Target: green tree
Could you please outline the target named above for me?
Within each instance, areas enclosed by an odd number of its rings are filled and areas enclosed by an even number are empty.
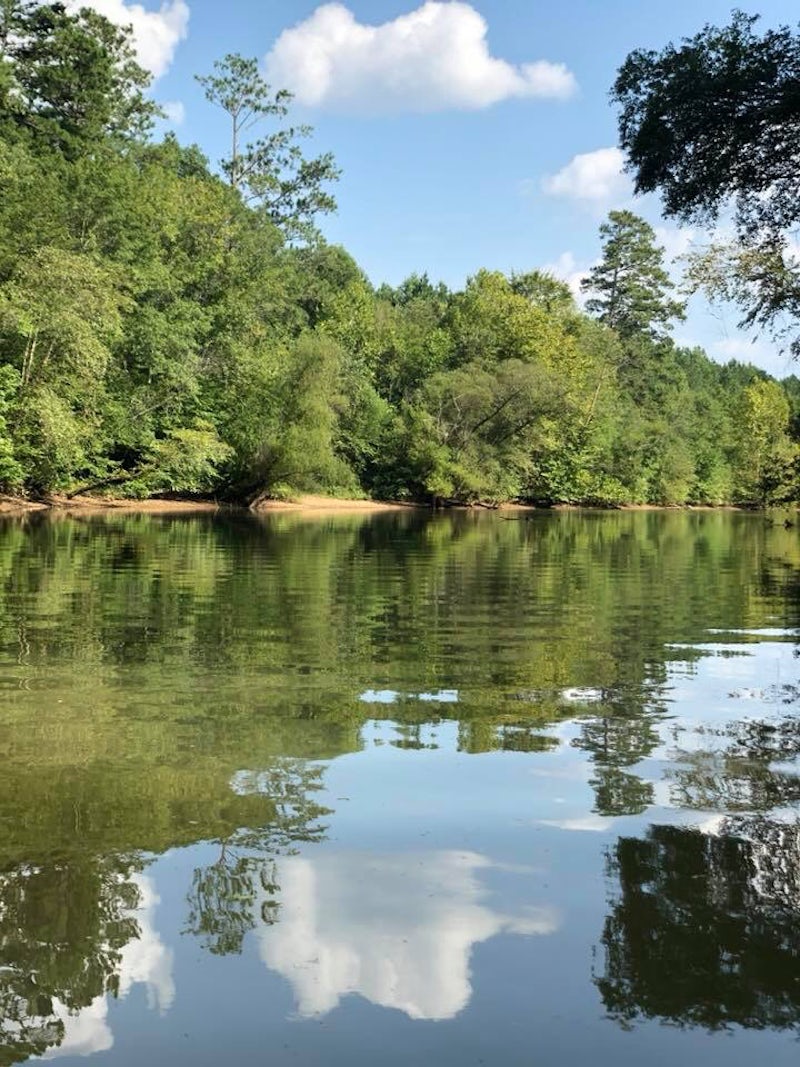
[[[666,214],[684,221],[714,222],[733,202],[737,239],[700,255],[693,281],[715,298],[734,299],[745,313],[744,324],[772,329],[797,354],[800,350],[796,324],[800,317],[800,265],[790,253],[789,240],[800,219],[796,177],[800,166],[800,33],[785,26],[759,34],[754,29],[759,18],[736,11],[728,27],[706,26],[698,35],[657,52],[643,49],[631,52],[620,69],[611,95],[620,108],[619,133],[638,192],[661,191]]]
[[[291,236],[306,233],[316,215],[335,210],[335,201],[325,186],[339,177],[332,154],[327,153],[312,159],[305,158],[298,142],[313,132],[307,125],[280,128],[251,142],[244,142],[245,134],[266,119],[282,120],[287,116],[293,95],[285,89],[274,91],[259,73],[257,60],[229,54],[214,64],[214,73],[198,78],[208,100],[226,112],[231,122],[231,146],[229,156],[221,163],[229,181],[246,199],[260,202],[273,221]]]
[[[136,61],[129,33],[87,7],[71,15],[61,3],[37,4],[22,0],[2,0],[0,7],[0,127],[14,135],[33,138],[73,158],[106,137],[141,139],[150,129],[159,108],[144,95],[151,77]]]
[[[532,304],[544,308],[547,312],[566,316],[575,314],[577,310],[572,293],[566,283],[545,271],[534,270],[526,273],[512,273],[510,280],[511,287],[514,292],[527,298]]]
[[[620,108],[619,127],[621,145],[627,154],[637,192],[661,191],[667,214],[685,220],[713,221],[733,197],[740,231],[752,233],[766,227],[773,233],[783,231],[800,220],[796,178],[800,165],[800,101],[797,94],[800,77],[800,35],[786,26],[759,35],[753,31],[758,18],[736,11],[728,27],[707,26],[693,38],[667,45],[661,52],[638,50],[631,53],[620,68],[611,95]]]
[[[781,235],[763,234],[737,241],[714,241],[690,255],[686,278],[694,291],[702,291],[713,303],[730,302],[742,309],[743,316],[739,324],[744,329],[766,330],[776,342],[785,347],[795,356],[800,356],[800,261],[790,248],[788,239]]]
[[[668,296],[673,287],[663,265],[664,252],[655,242],[655,232],[646,221],[627,210],[610,212],[608,220],[599,227],[603,245],[601,262],[593,268],[582,284],[583,291],[592,295],[586,304],[586,309],[625,338],[645,333],[655,337],[668,330],[672,320],[684,318],[684,305]]]
[[[790,408],[786,394],[777,382],[765,380],[755,380],[744,389],[738,401],[735,421],[736,435],[734,447],[736,460],[736,497],[743,502],[762,505],[781,502],[791,498],[793,490],[793,465],[798,451],[788,438]]]

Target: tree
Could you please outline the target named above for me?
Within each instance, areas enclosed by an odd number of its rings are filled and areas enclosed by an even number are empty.
[[[247,199],[261,202],[272,220],[291,236],[305,232],[316,214],[335,211],[335,200],[325,189],[326,184],[337,179],[339,175],[332,154],[326,153],[313,159],[305,159],[297,139],[310,136],[312,129],[306,125],[278,129],[266,136],[249,143],[244,142],[245,134],[264,120],[270,118],[281,120],[287,116],[293,95],[285,89],[274,91],[259,73],[257,61],[237,54],[229,54],[213,65],[215,73],[197,78],[210,102],[220,107],[229,115],[231,123],[231,151],[221,165],[231,185]]]
[[[536,270],[521,274],[511,273],[510,284],[514,292],[527,298],[533,305],[541,307],[548,312],[557,315],[567,316],[576,314],[575,301],[567,283],[545,271]]]
[[[737,240],[702,253],[692,281],[712,298],[733,300],[746,312],[742,325],[768,328],[779,340],[789,334],[784,317],[800,320],[800,264],[791,251],[789,237],[800,221],[797,175],[800,170],[800,34],[785,26],[758,35],[754,28],[759,18],[737,11],[728,27],[707,26],[696,36],[657,52],[640,50],[630,53],[619,71],[611,96],[620,107],[619,134],[638,193],[661,191],[667,215],[687,222],[713,222],[733,205]],[[800,355],[800,336],[789,337],[789,349]]]
[[[136,61],[129,30],[119,28],[97,12],[84,8],[75,14],[68,13],[63,3],[35,4],[20,0],[1,0],[0,5],[0,126],[19,136],[30,136],[74,159],[90,143],[98,143],[106,136],[141,139],[150,129],[159,111],[158,107],[144,96],[151,77]]]
[[[620,107],[619,130],[621,144],[627,155],[638,193],[661,191],[667,214],[685,220],[713,221],[734,198],[740,231],[751,234],[766,227],[774,234],[800,221],[800,201],[797,196],[797,175],[800,168],[800,36],[786,26],[759,36],[753,31],[758,18],[736,11],[729,27],[706,26],[699,34],[677,46],[669,44],[660,52],[638,50],[631,53],[620,68],[611,96]]]
[[[592,269],[582,284],[582,291],[594,294],[586,303],[587,310],[625,338],[645,334],[657,337],[669,328],[671,320],[684,318],[684,307],[680,302],[670,299],[669,293],[673,286],[663,266],[664,250],[655,244],[655,232],[646,221],[627,210],[610,212],[608,219],[600,228],[603,245],[603,260]]]
[[[786,347],[795,357],[800,356],[800,261],[790,247],[788,239],[780,235],[762,235],[757,238],[734,241],[716,241],[690,255],[687,273],[687,279],[692,289],[704,292],[711,301],[730,301],[745,312],[739,325],[744,328],[766,329],[777,343]]]
[[[796,459],[797,449],[788,438],[790,410],[785,392],[777,382],[757,379],[747,386],[740,396],[735,418],[736,438],[734,445],[737,475],[734,491],[737,498],[743,502],[764,505],[790,500],[794,491],[793,478],[793,465]]]
[[[0,296],[0,351],[16,372],[16,396],[7,403],[13,423],[17,457],[26,463],[30,487],[42,491],[67,480],[75,469],[91,467],[111,350],[110,346],[120,337],[122,298],[111,272],[87,257],[47,247],[23,262]]]

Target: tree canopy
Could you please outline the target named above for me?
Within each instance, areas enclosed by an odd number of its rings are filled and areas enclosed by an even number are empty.
[[[129,35],[94,12],[1,0],[0,37],[0,491],[24,493],[207,494],[243,502],[307,491],[470,504],[516,499],[546,503],[774,503],[796,496],[797,416],[783,388],[749,365],[717,366],[701,350],[681,348],[668,338],[669,326],[680,314],[652,228],[630,211],[613,212],[601,228],[602,258],[588,280],[590,299],[582,312],[566,284],[537,268],[510,274],[481,269],[455,290],[420,271],[393,285],[374,286],[345,249],[327,244],[315,224],[333,206],[329,183],[339,173],[330,155],[306,156],[300,146],[312,132],[291,122],[291,96],[265,83],[255,60],[228,54],[201,81],[212,106],[221,107],[231,120],[231,152],[216,171],[196,145],[181,145],[174,134],[158,135],[146,74],[135,62]]]
[[[593,267],[582,284],[583,291],[592,294],[585,308],[624,338],[646,333],[656,336],[669,327],[671,320],[684,318],[684,305],[668,296],[673,286],[663,265],[664,250],[656,245],[654,231],[646,221],[627,210],[611,211],[608,220],[599,227],[603,245],[601,262]]]
[[[737,240],[717,242],[696,257],[690,279],[712,297],[733,300],[744,310],[744,325],[765,328],[800,353],[800,263],[792,236],[800,220],[797,176],[800,171],[800,31],[785,26],[757,33],[758,18],[736,10],[728,27],[707,26],[697,35],[659,51],[635,50],[620,67],[611,95],[619,108],[619,136],[638,193],[661,192],[666,215],[688,222],[713,223],[731,211]]]
[[[667,214],[686,220],[714,220],[733,198],[740,227],[750,233],[759,230],[784,231],[800,219],[800,204],[797,197],[797,174],[800,167],[800,34],[787,27],[756,33],[759,18],[737,11],[727,27],[706,26],[699,34],[676,45],[669,44],[660,52],[639,49],[628,56],[619,71],[611,94],[620,108],[620,143],[627,154],[638,192],[661,191]]]

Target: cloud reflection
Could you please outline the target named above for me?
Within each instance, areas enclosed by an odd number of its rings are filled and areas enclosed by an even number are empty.
[[[158,1010],[163,1016],[169,1009],[174,999],[175,989],[172,973],[173,953],[163,943],[153,924],[155,909],[159,901],[152,878],[141,874],[130,877],[140,892],[140,905],[133,914],[138,922],[140,933],[138,938],[127,943],[122,949],[119,968],[119,999],[124,998],[136,984],[145,984],[148,1008]],[[40,1058],[51,1059],[66,1056],[85,1056],[109,1050],[115,1042],[108,1021],[109,995],[97,996],[87,1007],[74,1012],[57,999],[53,998],[53,1015],[64,1024],[63,1038],[57,1047],[51,1049]]]
[[[326,855],[312,859],[292,857],[280,862],[281,910],[278,924],[258,929],[259,952],[263,962],[289,980],[301,1018],[323,1015],[337,1006],[342,997],[355,992],[377,1005],[402,1011],[414,1019],[441,1020],[453,1018],[467,1005],[472,992],[469,962],[472,947],[504,931],[525,935],[547,935],[558,929],[558,916],[551,908],[531,908],[516,918],[495,911],[485,902],[489,894],[477,876],[494,865],[475,852],[441,851],[384,856],[361,853]]]

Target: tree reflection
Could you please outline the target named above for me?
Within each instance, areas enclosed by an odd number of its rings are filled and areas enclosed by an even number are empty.
[[[240,773],[233,785],[240,796],[261,798],[271,805],[271,818],[263,824],[239,829],[220,841],[220,857],[212,864],[195,869],[188,900],[187,932],[194,934],[211,953],[221,954],[240,953],[245,935],[256,925],[257,917],[266,925],[277,921],[279,909],[275,855],[293,853],[299,844],[321,841],[325,836],[326,826],[319,820],[331,811],[315,802],[312,795],[322,788],[323,766],[284,758],[259,773]]]
[[[785,823],[761,816],[722,819],[710,831],[676,826],[651,826],[644,838],[621,838],[608,857],[608,873],[617,883],[602,938],[605,955],[603,973],[595,979],[608,1013],[626,1026],[641,1018],[654,1018],[682,1025],[697,1025],[716,1030],[734,1024],[750,1028],[800,1028],[800,822]]]
[[[65,1032],[64,1015],[89,1007],[98,996],[118,993],[121,952],[128,942],[139,937],[140,927],[132,911],[139,905],[140,892],[133,875],[140,865],[128,858],[101,858],[90,856],[70,857],[39,864],[7,866],[0,872],[0,1064],[10,1064],[44,1052],[62,1042]]]
[[[652,710],[615,714],[612,706],[603,717],[596,717],[582,723],[580,736],[573,741],[573,746],[587,753],[593,761],[593,772],[590,783],[595,793],[595,811],[602,816],[616,816],[642,813],[653,801],[653,786],[628,769],[649,756],[659,742],[658,719]]]
[[[260,888],[263,899],[259,914],[265,925],[277,922],[279,912],[277,872],[274,861],[260,856],[242,855],[224,845],[219,859],[215,864],[195,869],[189,899],[188,931],[199,937],[204,946],[213,954],[222,955],[241,952],[244,936],[255,927],[256,906]]]
[[[150,787],[148,812],[144,813],[124,774],[112,784],[97,766],[60,780],[60,797],[41,775],[34,819],[20,811],[0,853],[0,1067],[46,1053],[84,1054],[109,1048],[114,1039],[107,1021],[108,997],[123,997],[134,982],[146,983],[151,1003],[165,1011],[172,999],[171,956],[149,922],[147,908],[157,901],[144,870],[147,854],[187,840],[186,812],[192,813],[193,840],[216,840],[221,848],[218,861],[195,872],[190,894],[189,926],[212,952],[238,952],[245,934],[258,919],[266,923],[276,921],[278,887],[273,856],[292,852],[299,843],[318,841],[324,836],[327,810],[313,799],[322,786],[323,764],[291,759],[273,759],[260,770],[224,774],[177,768],[137,784],[138,790]],[[0,797],[7,812],[31,801],[20,788]],[[60,816],[67,809],[81,826],[80,839]],[[97,789],[102,793],[96,808],[83,802]],[[45,835],[50,849],[43,852],[38,841]]]
[[[794,717],[769,721],[738,721],[715,731],[705,730],[702,735],[708,743],[701,750],[687,752],[679,749],[672,755],[677,765],[669,771],[672,802],[683,807],[731,812],[759,811],[764,812],[797,804],[800,799],[800,777],[794,768],[785,766],[800,757],[800,718]]]

